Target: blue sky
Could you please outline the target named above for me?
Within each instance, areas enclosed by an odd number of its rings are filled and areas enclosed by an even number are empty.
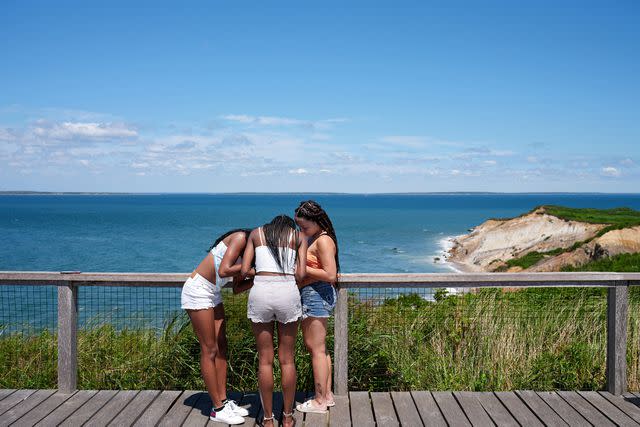
[[[175,192],[292,192],[571,191],[638,192],[640,182],[640,5],[637,1],[435,2],[181,2],[59,2],[3,1],[0,12],[0,190]]]

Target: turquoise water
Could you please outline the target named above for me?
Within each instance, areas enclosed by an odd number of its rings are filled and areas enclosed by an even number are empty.
[[[461,234],[488,218],[516,216],[541,204],[559,204],[568,206],[605,208],[623,206],[640,209],[640,195],[564,194],[476,195],[197,195],[100,195],[0,196],[0,270],[25,270],[54,271],[65,270],[131,272],[186,272],[192,270],[216,236],[233,227],[253,227],[263,224],[279,213],[291,214],[300,201],[313,198],[323,205],[333,220],[339,238],[342,272],[448,272],[447,266],[433,262],[441,250],[441,241],[448,236]]]
[[[607,208],[625,206],[640,210],[640,195],[567,194],[479,195],[208,195],[191,195],[60,195],[0,196],[0,270],[62,271],[67,270],[114,272],[189,272],[196,266],[213,240],[230,228],[259,226],[281,212],[291,215],[301,200],[312,198],[322,204],[332,218],[339,240],[342,272],[451,272],[446,264],[434,262],[434,258],[441,255],[445,238],[461,234],[489,218],[516,216],[541,204],[556,204],[577,207]],[[81,325],[109,323],[122,326],[147,325],[161,327],[164,321],[179,310],[180,289],[81,287],[79,295],[79,320]],[[56,287],[0,286],[0,333],[54,327],[56,316]]]

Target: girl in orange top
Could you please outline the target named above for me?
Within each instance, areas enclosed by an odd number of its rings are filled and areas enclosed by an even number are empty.
[[[302,304],[302,324],[303,338],[306,346],[311,355],[315,387],[315,397],[295,407],[302,412],[323,413],[327,411],[327,407],[335,405],[331,388],[331,359],[326,350],[327,321],[336,304],[336,295],[335,286],[339,270],[338,247],[336,235],[332,223],[327,214],[317,202],[310,200],[301,203],[295,212],[295,220],[301,231],[308,239],[306,278],[299,284]]]

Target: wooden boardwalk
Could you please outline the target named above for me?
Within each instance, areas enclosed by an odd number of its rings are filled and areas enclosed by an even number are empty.
[[[508,392],[440,392],[414,391],[410,392],[350,392],[348,396],[336,396],[336,405],[327,415],[295,413],[297,427],[328,426],[494,426],[591,426],[640,426],[640,394],[628,393],[617,397],[606,392],[534,392],[530,391]],[[97,426],[222,426],[207,419],[211,404],[207,394],[200,391],[143,391],[84,390],[69,394],[60,393],[55,390],[12,390],[0,389],[0,426],[78,426],[82,425]],[[259,398],[256,393],[236,394],[231,396],[251,411],[243,426],[256,426],[262,415]],[[278,392],[274,396],[277,419],[282,411],[282,396]],[[308,397],[305,393],[298,393],[295,400],[302,401]]]

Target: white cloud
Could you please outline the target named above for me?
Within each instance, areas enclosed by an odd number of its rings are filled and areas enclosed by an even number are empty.
[[[610,177],[618,177],[622,174],[620,172],[617,168],[610,166],[605,166],[607,167],[603,167],[601,171],[602,175]]]
[[[423,136],[399,135],[391,135],[389,136],[385,136],[380,139],[383,142],[391,144],[398,145],[406,147],[417,148],[423,147],[427,142],[427,138]]]
[[[242,114],[230,114],[219,117],[227,121],[234,122],[245,125],[272,127],[300,127],[318,130],[328,129],[337,123],[343,123],[348,121],[348,119],[342,118],[334,118],[319,120],[306,120],[287,117],[271,116],[254,116]]]
[[[484,164],[489,166],[493,166],[497,164],[497,161],[495,160],[487,160],[483,162]]]
[[[61,140],[80,139],[108,139],[112,138],[116,139],[138,137],[138,131],[121,123],[104,123],[82,122],[71,122],[55,123],[51,124],[45,121],[38,121],[36,126],[32,129],[33,134],[38,137]]]
[[[633,166],[635,164],[634,161],[630,158],[626,158],[622,160],[621,159],[620,164],[621,164],[625,166]]]
[[[525,159],[527,159],[527,162],[532,163],[537,163],[539,162],[539,158],[536,156],[529,156]]]
[[[289,173],[292,174],[304,175],[309,173],[306,169],[302,168],[297,168],[299,169],[295,169],[289,170]]]

